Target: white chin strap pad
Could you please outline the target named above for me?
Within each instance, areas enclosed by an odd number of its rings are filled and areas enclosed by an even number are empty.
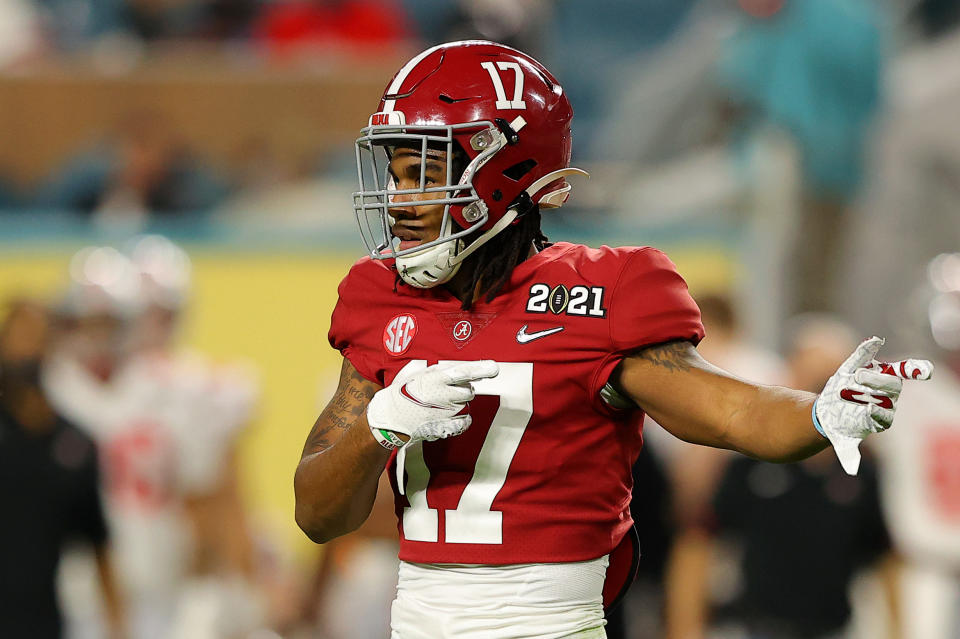
[[[435,287],[449,281],[459,269],[460,263],[454,261],[454,256],[463,243],[460,239],[452,242],[448,242],[402,257],[396,257],[396,266],[401,278],[409,285],[423,289]]]

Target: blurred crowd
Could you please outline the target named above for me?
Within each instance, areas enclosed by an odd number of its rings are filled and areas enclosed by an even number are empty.
[[[62,1],[58,0],[8,0],[4,5],[5,24],[18,26],[19,38],[5,45],[5,61],[8,66],[22,65],[43,57],[89,54],[98,50],[136,54],[144,47],[188,42],[209,43],[250,43],[273,51],[297,46],[314,48],[373,47],[388,45],[408,36],[405,8],[400,0],[335,0],[274,2],[270,0],[101,0]]]
[[[45,211],[70,212],[103,228],[142,229],[159,220],[269,226],[293,219],[298,229],[349,229],[354,220],[340,208],[354,187],[351,141],[371,110],[389,69],[425,45],[457,38],[489,38],[521,47],[544,60],[560,76],[576,110],[574,156],[596,176],[567,208],[547,220],[561,230],[595,229],[598,217],[611,229],[668,229],[719,228],[749,247],[743,256],[755,279],[739,294],[750,309],[748,328],[768,346],[777,346],[776,328],[787,315],[808,310],[833,310],[859,325],[870,315],[884,314],[876,286],[852,286],[878,272],[904,295],[927,261],[959,240],[952,212],[960,142],[949,123],[959,100],[954,60],[960,53],[960,10],[955,0],[698,0],[516,1],[344,0],[267,1],[263,0],[7,0],[8,53],[0,59],[0,91],[16,92],[25,77],[41,83],[53,73],[75,74],[78,86],[106,76],[121,86],[152,87],[135,105],[114,104],[84,132],[68,131],[69,145],[43,138],[45,123],[21,112],[20,148],[0,153],[0,211],[25,219]],[[169,77],[149,75],[157,60],[178,59],[172,71],[215,84],[222,78],[258,77],[249,92],[268,97],[253,106],[220,103],[208,93],[183,94],[196,105],[161,101]],[[272,73],[290,73],[297,84],[324,86],[331,73],[369,90],[369,104],[346,97],[342,85],[332,85],[319,97],[348,118],[292,116],[280,101],[270,102]],[[213,135],[228,108],[263,127]],[[63,88],[53,112],[91,95]],[[902,250],[902,263],[877,257]],[[904,243],[897,229],[918,231]],[[840,308],[852,299],[858,311]]]
[[[540,57],[560,78],[575,107],[574,155],[595,174],[565,208],[545,221],[551,237],[625,243],[696,242],[707,236],[733,254],[741,273],[721,289],[695,290],[708,334],[700,347],[707,359],[744,378],[817,391],[863,333],[887,335],[895,352],[939,359],[934,381],[903,393],[895,428],[877,437],[857,478],[844,475],[829,451],[797,465],[771,465],[677,442],[648,422],[633,507],[644,547],[640,579],[607,628],[610,638],[830,639],[849,636],[900,639],[956,639],[960,634],[960,135],[960,0],[457,0],[3,0],[0,4],[0,91],[6,83],[79,69],[132,84],[154,81],[141,72],[157,59],[188,55],[192,67],[213,59],[235,71],[289,73],[306,86],[331,68],[351,77],[359,67],[393,68],[409,54],[439,41],[477,37],[503,41]],[[173,347],[190,298],[190,259],[182,249],[158,235],[139,235],[122,245],[88,247],[63,266],[69,284],[54,300],[8,299],[0,326],[0,503],[12,522],[0,544],[0,636],[175,638],[292,637],[371,639],[386,636],[397,563],[393,504],[380,502],[361,531],[330,543],[292,574],[253,525],[237,480],[237,442],[256,412],[259,391],[255,373]],[[161,221],[270,226],[290,217],[333,238],[353,231],[348,196],[355,187],[351,139],[377,105],[349,103],[350,131],[296,129],[297,153],[276,147],[272,128],[235,140],[230,154],[217,153],[184,125],[183,114],[152,105],[121,106],[112,125],[83,131],[87,140],[48,161],[28,180],[15,170],[19,148],[0,167],[0,220],[14,242],[20,228],[48,211],[67,212],[74,222],[45,228],[51,239],[86,225],[133,234]],[[284,127],[281,103],[270,126]],[[376,76],[372,99],[389,78]]]

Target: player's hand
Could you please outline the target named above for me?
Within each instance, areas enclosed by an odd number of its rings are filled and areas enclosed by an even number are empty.
[[[377,392],[367,406],[367,421],[374,436],[384,447],[393,448],[402,446],[406,443],[424,440],[431,441],[461,434],[471,425],[470,414],[459,414],[475,395],[471,382],[496,376],[500,369],[492,359],[454,364],[433,365],[407,376],[395,379],[393,383]]]
[[[845,471],[853,476],[857,473],[861,458],[858,446],[867,435],[885,430],[892,425],[897,401],[902,388],[902,379],[926,380],[930,378],[934,366],[929,360],[909,359],[891,363],[880,362],[874,359],[885,340],[875,336],[861,343],[828,381],[814,404],[813,414],[815,426],[831,443]]]

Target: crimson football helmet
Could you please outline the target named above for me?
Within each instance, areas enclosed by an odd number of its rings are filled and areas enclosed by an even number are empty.
[[[570,167],[572,108],[559,82],[540,62],[515,49],[488,41],[463,41],[443,44],[424,51],[405,64],[388,84],[376,113],[372,114],[356,143],[360,191],[354,193],[354,208],[364,243],[373,259],[395,259],[400,276],[413,287],[428,288],[450,280],[465,258],[535,204],[543,208],[558,207],[566,201],[570,187],[564,176],[587,173]],[[409,202],[394,202],[395,195],[437,193],[430,203],[445,205],[440,235],[436,240],[401,249],[392,233],[391,209],[410,206]],[[417,188],[398,190],[387,169],[393,150],[400,146],[419,150],[421,178]],[[424,179],[428,152],[445,152],[447,161],[446,184],[426,187]]]

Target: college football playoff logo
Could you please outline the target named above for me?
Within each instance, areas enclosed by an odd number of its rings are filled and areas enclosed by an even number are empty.
[[[560,283],[551,290],[548,303],[549,309],[553,314],[560,314],[566,309],[569,301],[569,292],[565,286]]]
[[[557,284],[553,286],[543,282],[534,284],[530,287],[526,310],[529,313],[561,315],[602,318],[606,316],[606,309],[604,305],[605,287],[578,285],[569,287],[563,284]]]

